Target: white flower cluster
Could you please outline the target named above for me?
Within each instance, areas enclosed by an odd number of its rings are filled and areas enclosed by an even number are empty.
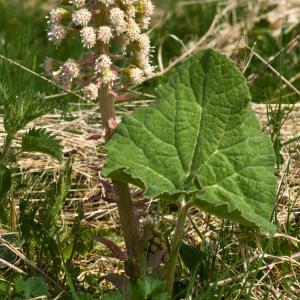
[[[64,7],[57,7],[50,12],[48,23],[48,39],[58,46],[68,37],[78,37],[81,41],[83,47],[89,50],[76,60],[70,59],[59,64],[58,68],[53,67],[59,63],[47,59],[44,65],[46,72],[51,75],[56,82],[69,89],[74,84],[81,87],[85,96],[93,100],[98,97],[98,91],[102,85],[108,85],[112,89],[117,89],[119,85],[125,86],[129,84],[138,85],[153,74],[153,68],[150,62],[151,52],[150,39],[146,31],[149,26],[154,7],[151,0],[58,0]],[[117,52],[111,49],[122,49]]]
[[[90,21],[92,16],[91,12],[87,9],[85,7],[74,12],[72,16],[72,20],[74,23],[75,24],[79,26],[87,26]]]
[[[79,77],[80,73],[80,69],[77,63],[73,59],[69,59],[62,65],[61,69],[63,73],[64,76],[70,81],[71,81],[76,78]]]

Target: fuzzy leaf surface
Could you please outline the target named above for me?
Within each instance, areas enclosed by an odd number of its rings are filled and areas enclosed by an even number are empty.
[[[22,151],[27,152],[37,152],[47,154],[57,159],[57,160],[61,160],[62,158],[62,147],[57,139],[52,135],[44,129],[38,128],[40,129],[32,128],[26,134],[23,138],[22,141]]]
[[[233,62],[225,56],[214,50],[205,50],[195,55],[180,66],[176,71],[169,83],[162,85],[157,92],[157,101],[151,106],[139,109],[129,116],[125,116],[106,148],[108,152],[108,158],[101,175],[120,181],[132,183],[144,189],[146,197],[175,198],[180,196],[193,197],[195,205],[208,212],[263,232],[274,232],[276,227],[269,222],[276,200],[276,179],[274,173],[274,152],[270,139],[262,133],[258,122],[250,107],[250,94],[244,78]]]

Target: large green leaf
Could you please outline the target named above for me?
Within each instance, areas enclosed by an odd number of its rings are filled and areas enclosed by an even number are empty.
[[[131,116],[126,116],[107,146],[108,158],[102,173],[106,177],[135,184],[145,189],[145,197],[164,197],[193,196],[198,207],[213,214],[265,232],[273,232],[276,227],[269,222],[276,200],[276,179],[274,173],[274,153],[270,139],[262,133],[257,120],[249,105],[250,95],[245,80],[233,62],[225,56],[213,50],[206,50],[195,55],[180,66],[170,81],[159,88],[157,93],[158,99],[151,107],[137,109]]]
[[[59,160],[63,159],[62,158],[62,147],[56,137],[52,135],[44,129],[42,128],[31,128],[25,135],[22,140],[22,151],[27,152],[38,152],[50,155]]]

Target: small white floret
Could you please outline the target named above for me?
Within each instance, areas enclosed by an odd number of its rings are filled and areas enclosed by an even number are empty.
[[[79,77],[80,72],[80,68],[76,61],[72,59],[68,59],[62,66],[62,71],[64,76],[72,81],[75,78]]]
[[[130,19],[127,24],[127,28],[126,31],[129,41],[133,41],[138,40],[139,36],[140,36],[141,30],[138,24],[132,19]]]
[[[102,74],[102,82],[105,84],[112,84],[117,78],[117,73],[114,71],[110,69],[105,69]]]
[[[61,20],[65,12],[65,10],[61,8],[57,7],[59,8],[53,8],[55,9],[51,10],[49,18],[49,22],[47,23],[59,23]]]
[[[115,4],[115,1],[113,0],[98,0],[98,2],[102,3],[107,7],[111,6],[111,5]]]
[[[135,67],[129,70],[129,76],[133,84],[137,85],[142,83],[145,79],[143,70],[139,68]]]
[[[104,54],[97,58],[97,59],[95,63],[95,70],[97,74],[103,74],[103,73],[106,69],[110,69],[111,65],[112,65],[112,61],[111,61],[110,57]]]
[[[118,34],[119,34],[123,33],[126,29],[126,26],[125,15],[124,13],[120,8],[116,7],[110,10],[110,21],[113,26]]]
[[[70,4],[72,4],[77,8],[79,8],[85,5],[86,1],[87,0],[70,0]]]
[[[91,12],[87,9],[85,8],[83,8],[79,10],[74,12],[72,16],[72,21],[73,21],[75,25],[82,26],[86,26],[90,21],[92,16]]]
[[[145,16],[151,16],[153,15],[154,7],[154,6],[151,0],[140,0],[142,8],[143,8],[143,12]]]
[[[111,28],[108,26],[103,26],[99,27],[99,28],[97,32],[98,34],[98,39],[105,44],[109,44],[110,41],[113,36]]]
[[[138,44],[141,52],[143,56],[148,56],[150,52],[150,39],[148,35],[144,33],[145,34],[140,34],[137,39]]]
[[[84,47],[89,49],[95,46],[96,42],[96,33],[93,27],[87,27],[89,26],[85,27],[80,31],[82,42]]]
[[[48,75],[51,75],[54,70],[54,65],[53,67],[54,61],[52,58],[46,57],[46,59],[44,61],[43,65],[42,65],[45,71]]]
[[[86,86],[83,90],[84,95],[87,99],[92,100],[96,100],[98,97],[98,86],[96,84],[92,83],[90,83],[90,84]]]
[[[55,24],[51,25],[48,31],[48,39],[54,43],[55,45],[59,45],[61,42],[66,36],[67,32],[64,26],[60,24]]]

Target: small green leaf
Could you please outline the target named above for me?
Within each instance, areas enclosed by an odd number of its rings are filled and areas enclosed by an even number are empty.
[[[72,160],[70,158],[65,164],[57,182],[54,182],[47,191],[46,196],[46,201],[49,205],[49,209],[46,214],[46,218],[47,222],[46,223],[49,229],[54,225],[58,217],[60,216],[61,210],[64,204],[68,194],[71,187],[72,164]]]
[[[10,283],[8,282],[0,282],[0,295],[3,295],[3,293],[9,294],[8,293],[10,287]]]
[[[145,278],[140,278],[136,284],[133,284],[129,287],[129,291],[130,299],[135,300],[170,300],[171,298],[164,292],[165,290],[165,283],[158,278],[152,277],[143,277]]]
[[[15,279],[15,287],[17,292],[25,294],[24,295],[25,299],[27,299],[31,297],[36,297],[45,296],[49,295],[48,288],[48,287],[43,278],[39,277],[31,277],[26,280],[25,280],[21,277],[19,277]]]
[[[60,105],[60,101],[48,101],[43,94],[37,93],[30,91],[25,91],[19,95],[15,95],[10,92],[4,85],[0,83],[0,95],[2,98],[4,106],[4,127],[7,133],[11,134],[12,136],[21,129],[27,124],[35,119],[44,115]]]
[[[250,94],[244,78],[233,62],[225,56],[213,50],[206,50],[195,55],[180,66],[169,82],[158,89],[158,100],[151,106],[138,109],[130,116],[125,116],[106,148],[108,152],[108,158],[101,175],[119,181],[131,183],[145,189],[145,196],[175,199],[179,196],[192,197],[199,208],[223,218],[229,219],[251,228],[273,233],[277,228],[269,222],[276,202],[276,179],[274,173],[275,156],[271,141],[262,133],[255,115],[249,106]]]
[[[12,181],[11,180],[11,172],[4,164],[0,163],[0,198],[2,197],[10,190]]]
[[[146,277],[138,280],[138,287],[142,295],[143,295],[143,299],[148,299],[150,296],[154,296],[163,292],[164,290],[164,284],[161,280],[157,278]]]
[[[79,300],[95,300],[95,299],[92,295],[88,293],[80,292],[78,295]]]
[[[59,162],[62,158],[62,147],[57,139],[49,133],[44,129],[40,128],[41,129],[31,128],[26,134],[23,138],[22,141],[22,151],[27,152],[38,152],[42,153],[47,154],[59,160]]]
[[[68,245],[62,249],[62,254],[64,261],[66,261],[70,259],[72,255],[74,247],[74,243],[72,241],[72,243]]]
[[[113,292],[108,294],[107,294],[101,297],[100,299],[103,300],[124,300],[126,299],[121,293],[117,292]]]
[[[184,243],[182,243],[180,247],[180,255],[186,267],[192,272],[196,271],[195,270],[199,272],[199,268],[201,260],[203,260],[203,253],[197,248],[193,246],[188,245]]]

